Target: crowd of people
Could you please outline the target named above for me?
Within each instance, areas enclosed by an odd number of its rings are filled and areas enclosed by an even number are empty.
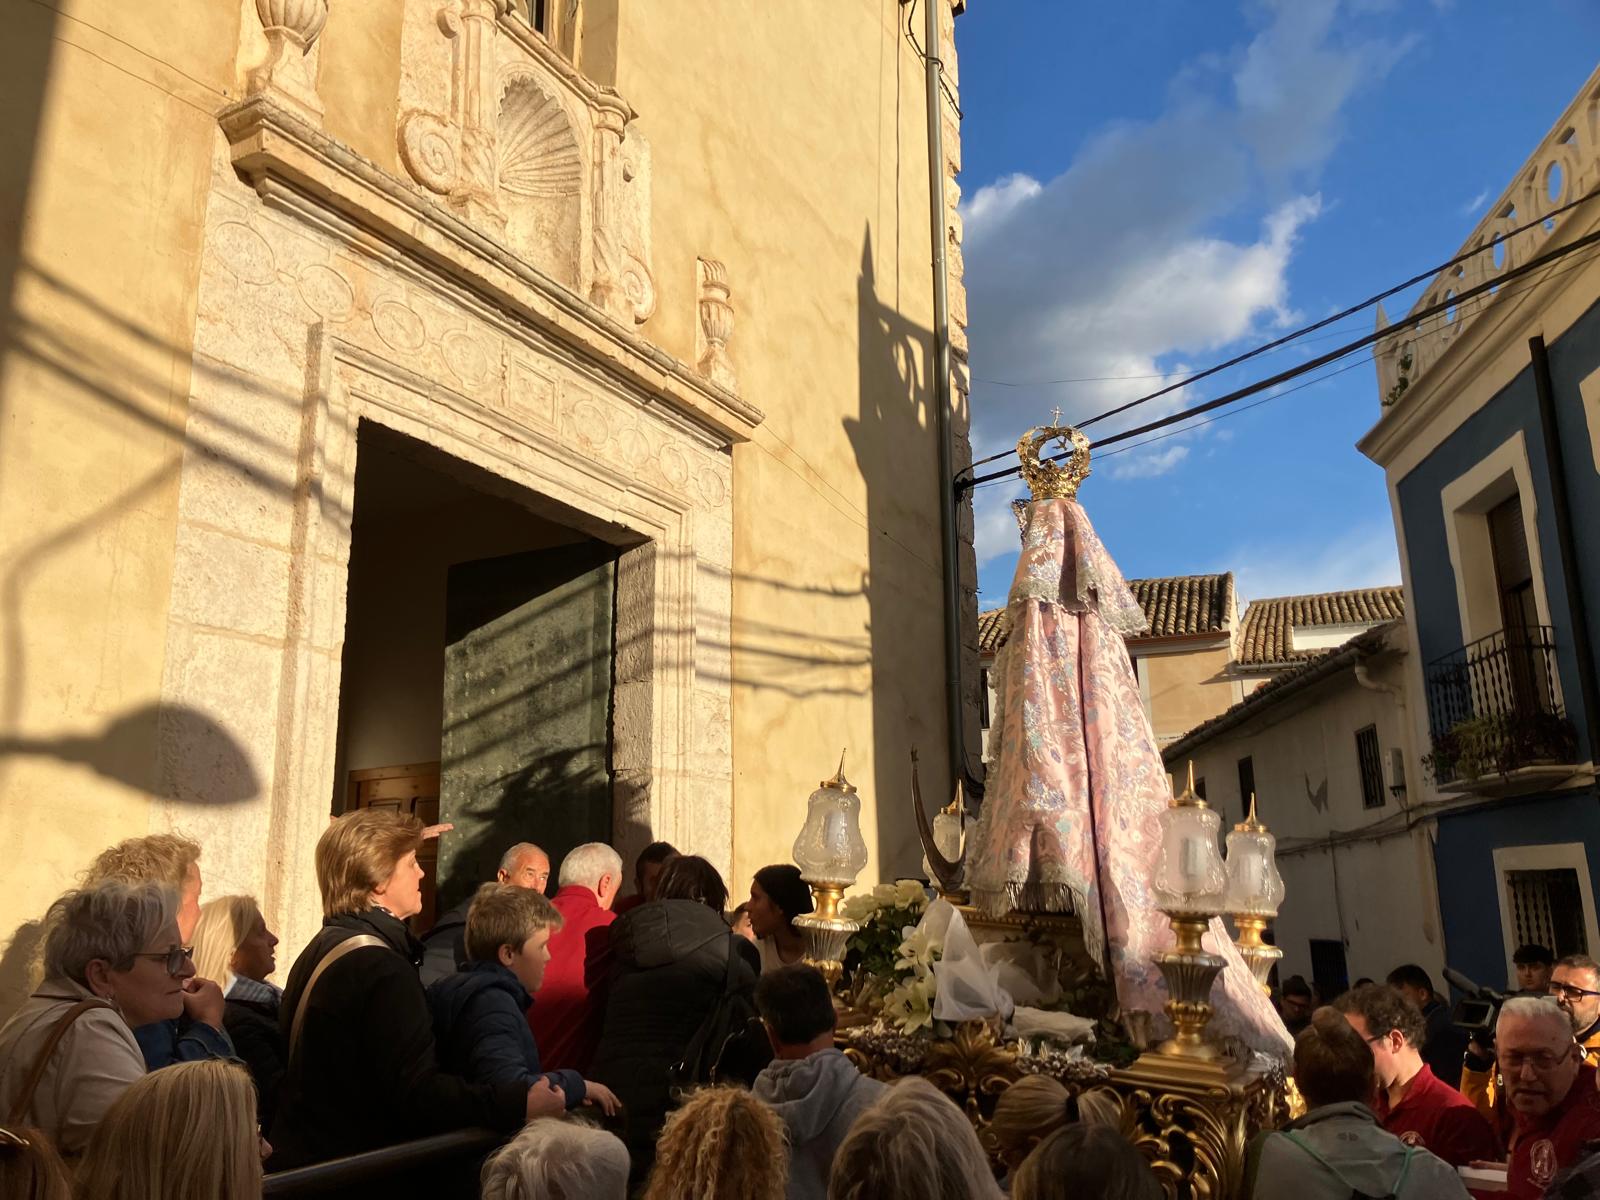
[[[888,1083],[863,1076],[835,1045],[835,1007],[825,978],[805,962],[797,918],[812,909],[809,891],[793,865],[763,867],[731,915],[727,883],[707,860],[655,842],[635,860],[629,897],[621,855],[597,842],[567,852],[549,898],[550,857],[530,842],[509,847],[495,872],[418,940],[409,923],[423,910],[420,822],[369,808],[334,819],[314,855],[325,922],[276,986],[278,941],[253,897],[201,898],[200,846],[174,834],[134,839],[105,851],[47,913],[37,987],[0,1030],[0,1200],[230,1200],[261,1196],[264,1173],[316,1164],[455,1129],[490,1129],[505,1139],[481,1168],[483,1197],[679,1200],[854,1200],[867,1197],[1157,1200],[1163,1189],[1121,1128],[1122,1104],[1108,1088],[1074,1095],[1048,1076],[1025,1077],[1001,1094],[987,1128],[994,1161],[964,1112],[920,1077]],[[1245,1192],[1251,1197],[1466,1196],[1457,1168],[1504,1162],[1512,1198],[1598,1196],[1600,1121],[1600,965],[1580,955],[1544,966],[1502,1007],[1494,1031],[1449,1052],[1457,1032],[1425,971],[1407,966],[1319,1006],[1299,979],[1283,987],[1283,1013],[1297,1034],[1293,1068],[1307,1115],[1251,1144]],[[412,1194],[390,1181],[371,1194]]]

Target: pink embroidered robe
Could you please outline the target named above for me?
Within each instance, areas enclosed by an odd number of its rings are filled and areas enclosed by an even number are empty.
[[[1086,948],[1110,975],[1124,1013],[1148,1013],[1159,1037],[1171,1028],[1161,1010],[1168,995],[1151,956],[1173,944],[1171,929],[1150,891],[1160,852],[1159,816],[1170,800],[1170,781],[1143,706],[1124,638],[1148,629],[1145,615],[1077,502],[1053,498],[1028,505],[1022,549],[1008,601],[1009,634],[992,668],[997,698],[990,731],[991,761],[983,807],[969,838],[966,881],[977,906],[996,915],[1015,909],[1074,912],[1080,916]],[[1212,992],[1212,1033],[1239,1038],[1252,1049],[1283,1056],[1293,1047],[1286,1030],[1218,920],[1213,921],[1205,946],[1227,962]]]

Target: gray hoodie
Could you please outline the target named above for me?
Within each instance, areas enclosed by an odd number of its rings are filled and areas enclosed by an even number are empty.
[[[1251,1147],[1247,1164],[1247,1195],[1255,1200],[1351,1200],[1352,1196],[1396,1197],[1400,1200],[1469,1200],[1469,1194],[1456,1171],[1425,1149],[1409,1147],[1380,1127],[1370,1108],[1355,1101],[1323,1106],[1292,1122],[1284,1131],[1262,1135]]]
[[[773,1107],[787,1128],[791,1149],[788,1200],[826,1200],[828,1180],[833,1158],[857,1117],[887,1090],[887,1084],[862,1076],[840,1050],[825,1049],[798,1060],[775,1060],[755,1078],[753,1094]]]

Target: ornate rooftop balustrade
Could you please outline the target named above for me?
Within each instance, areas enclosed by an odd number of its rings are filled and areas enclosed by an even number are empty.
[[[1472,288],[1487,283],[1550,248],[1571,220],[1593,218],[1587,205],[1560,214],[1556,211],[1600,187],[1600,70],[1596,71],[1453,257],[1471,254],[1464,261],[1439,273],[1409,311],[1413,314],[1443,303]],[[1493,289],[1419,322],[1409,315],[1394,325],[1395,336],[1378,341],[1375,355],[1382,406],[1395,405],[1469,327],[1503,300],[1505,295],[1527,288],[1546,273],[1542,269],[1504,289]],[[1377,316],[1377,329],[1387,328],[1389,321],[1380,304]],[[1546,269],[1559,272],[1568,265],[1562,262]],[[1514,236],[1510,231],[1531,225]]]

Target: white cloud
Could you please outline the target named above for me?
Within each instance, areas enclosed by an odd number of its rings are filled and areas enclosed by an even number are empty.
[[[973,493],[974,505],[974,540],[977,562],[980,567],[1000,556],[1016,552],[1020,544],[1019,526],[1010,504],[1020,492],[1025,493],[1026,489],[1019,483],[1016,488],[997,485],[978,489]]]
[[[1463,205],[1460,211],[1464,217],[1477,217],[1483,214],[1484,208],[1492,196],[1490,189],[1484,188],[1472,198]]]
[[[1117,456],[1108,472],[1111,478],[1121,480],[1154,477],[1168,473],[1189,455],[1189,447],[1185,445],[1169,445],[1166,449],[1137,452]]]
[[[1242,606],[1246,600],[1399,584],[1401,577],[1398,552],[1391,523],[1375,522],[1356,528],[1334,540],[1317,544],[1304,541],[1242,544],[1234,549],[1223,559],[1223,569],[1233,569]]]
[[[1254,41],[1230,54],[1199,56],[1173,79],[1165,111],[1148,122],[1117,122],[1096,132],[1061,174],[1046,181],[1015,174],[978,189],[962,205],[973,377],[974,449],[979,456],[1005,450],[1025,427],[1043,422],[1057,403],[1068,420],[1080,419],[1151,391],[1158,376],[1180,356],[1203,355],[1296,319],[1286,278],[1299,237],[1324,209],[1314,177],[1340,136],[1342,108],[1354,93],[1374,85],[1408,43],[1386,30],[1369,41],[1353,37],[1336,0],[1272,0]],[[1177,410],[1194,398],[1179,392],[1093,430],[1102,435]],[[1255,236],[1220,236],[1218,223],[1252,216],[1260,223]],[[1044,381],[1112,376],[1070,385]],[[984,380],[1020,382],[1027,386],[1001,388]],[[980,532],[1004,526],[979,519]]]

